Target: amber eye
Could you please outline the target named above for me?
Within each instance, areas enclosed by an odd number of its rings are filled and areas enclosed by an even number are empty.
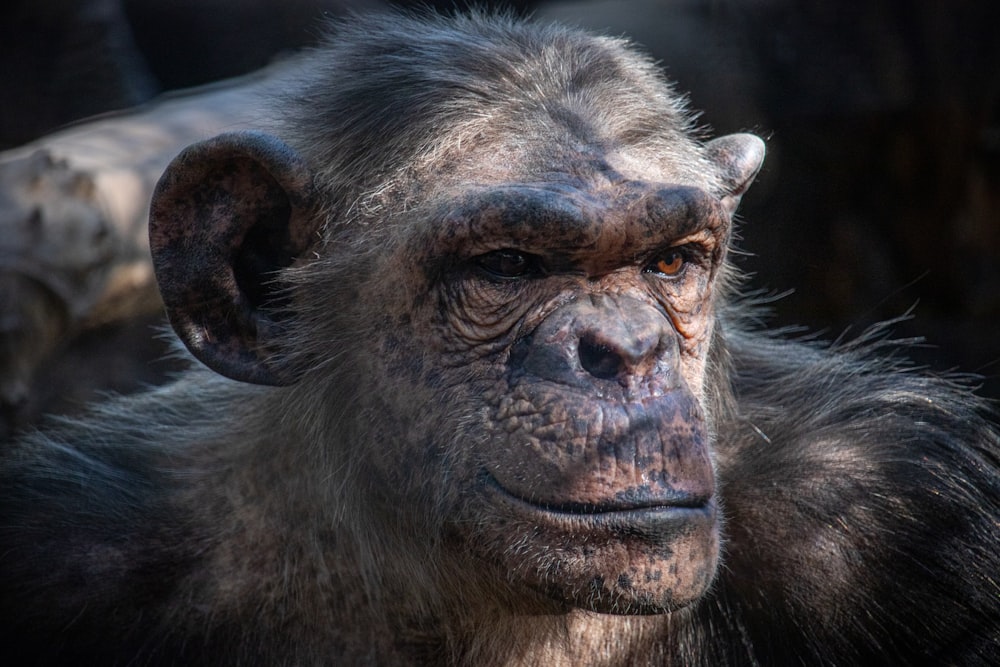
[[[679,275],[684,269],[686,262],[686,254],[679,248],[673,248],[664,252],[662,256],[656,259],[646,268],[646,272],[657,273],[670,277]]]
[[[537,257],[511,249],[501,249],[475,257],[475,263],[482,269],[493,276],[501,278],[520,278],[529,276],[539,272],[539,265]]]

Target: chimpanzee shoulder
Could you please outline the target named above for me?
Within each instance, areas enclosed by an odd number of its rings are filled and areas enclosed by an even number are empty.
[[[935,375],[906,361],[906,344],[888,340],[888,325],[878,326],[852,343],[831,344],[789,338],[738,325],[727,330],[736,408],[732,420],[720,425],[717,449],[726,517],[727,543],[716,594],[732,631],[754,637],[747,652],[774,660],[827,659],[831,654],[855,663],[891,656],[903,662],[920,662],[930,655],[955,664],[990,664],[1000,653],[1000,590],[994,574],[1000,567],[1000,551],[995,546],[1000,503],[1000,442],[992,406],[974,395],[970,376]],[[956,637],[942,649],[940,637]]]

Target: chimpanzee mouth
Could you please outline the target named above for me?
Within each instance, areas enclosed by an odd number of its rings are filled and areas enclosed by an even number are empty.
[[[599,502],[560,501],[529,499],[506,488],[490,471],[480,471],[479,499],[487,506],[492,520],[483,524],[482,505],[476,515],[481,527],[470,547],[476,553],[506,569],[509,580],[523,583],[560,603],[602,613],[657,614],[679,608],[703,594],[714,577],[719,551],[719,514],[714,493],[688,494],[676,491],[656,492],[657,487],[620,493]]]
[[[662,531],[664,523],[676,522],[690,522],[699,518],[710,519],[714,517],[716,505],[713,497],[670,490],[656,490],[646,487],[638,487],[617,493],[613,497],[596,503],[592,502],[567,501],[558,503],[548,502],[538,502],[520,495],[506,488],[487,470],[482,470],[480,476],[484,486],[502,501],[517,511],[542,514],[554,519],[602,524],[608,526],[632,527],[641,529],[642,525],[655,526]]]

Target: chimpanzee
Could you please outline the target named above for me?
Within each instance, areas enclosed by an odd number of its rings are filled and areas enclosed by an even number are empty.
[[[1000,648],[1000,445],[983,404],[962,385],[910,369],[881,332],[838,346],[790,340],[761,329],[728,258],[736,206],[762,164],[764,143],[750,134],[704,139],[680,97],[651,63],[621,40],[473,12],[447,17],[394,13],[341,23],[275,101],[266,130],[225,134],[187,148],[165,172],[152,199],[150,241],[158,281],[175,332],[198,361],[169,385],[97,406],[85,419],[61,421],[5,447],[0,462],[0,614],[3,664],[335,664],[574,665],[995,664]]]

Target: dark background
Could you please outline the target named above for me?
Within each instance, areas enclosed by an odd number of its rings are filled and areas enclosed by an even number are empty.
[[[744,201],[740,266],[753,276],[749,287],[784,296],[772,304],[774,326],[802,325],[829,338],[857,335],[873,323],[913,313],[894,327],[897,337],[923,336],[928,344],[911,349],[911,357],[939,371],[955,369],[982,374],[982,394],[1000,398],[1000,41],[1000,4],[993,0],[842,3],[781,0],[610,0],[578,1],[490,3],[632,37],[657,58],[716,134],[749,130],[768,138],[769,157],[761,176]],[[263,65],[280,52],[312,43],[321,32],[318,17],[383,6],[380,1],[291,0],[7,0],[0,12],[0,149],[19,145],[74,120],[147,101],[158,93],[239,74]],[[158,381],[173,365],[161,360],[163,345],[149,338],[150,321],[91,331],[72,341],[38,376],[41,409],[63,409],[90,396],[91,385],[129,391],[141,382]],[[64,396],[71,377],[87,377],[88,390]]]

